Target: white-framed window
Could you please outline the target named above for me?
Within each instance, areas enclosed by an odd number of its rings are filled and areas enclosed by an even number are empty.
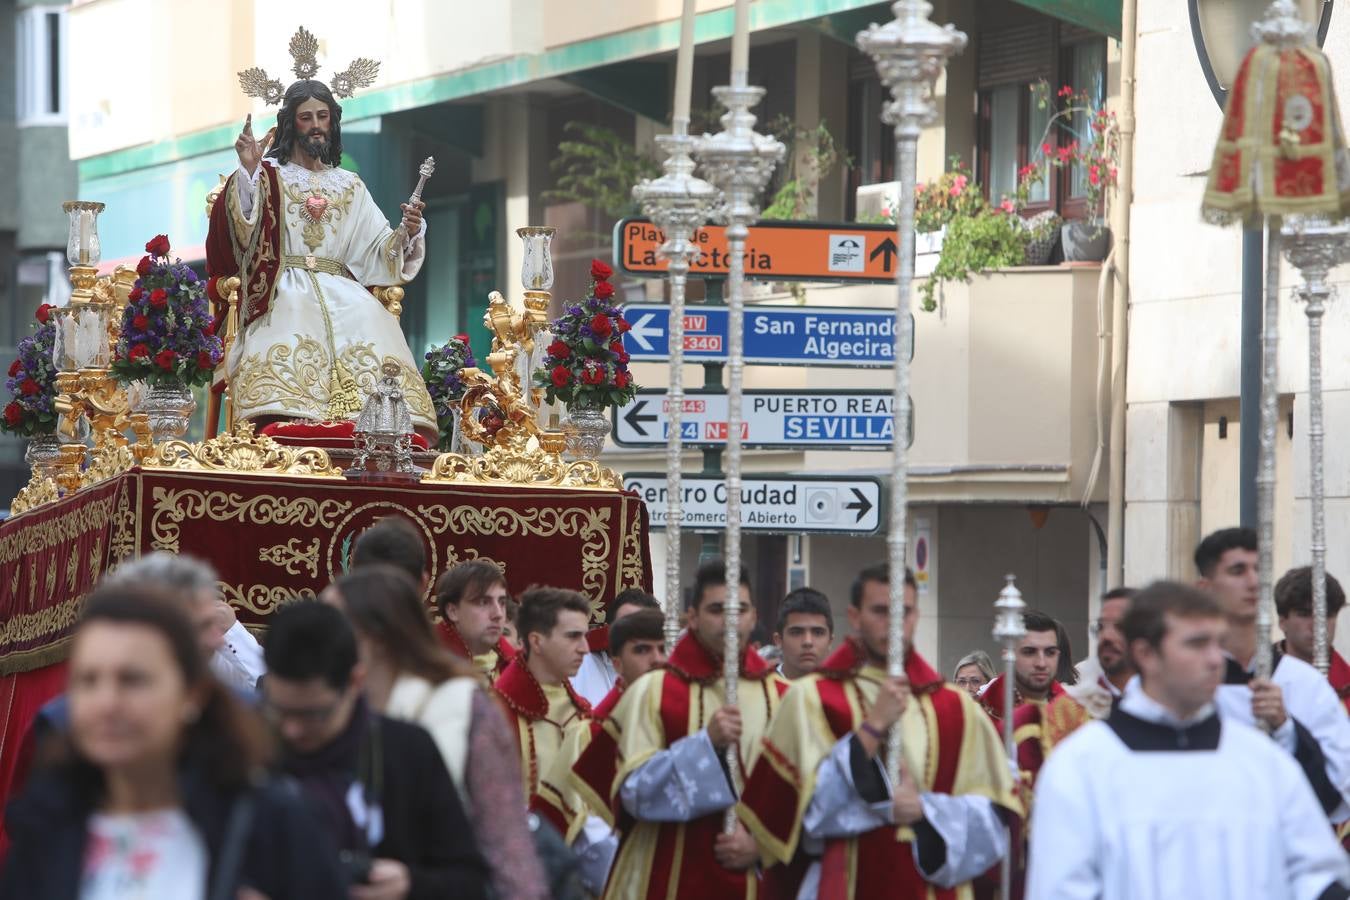
[[[66,15],[63,7],[39,5],[20,10],[16,18],[17,121],[20,126],[65,124],[67,115],[66,94]]]

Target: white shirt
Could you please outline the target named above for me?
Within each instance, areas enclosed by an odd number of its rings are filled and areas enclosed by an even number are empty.
[[[88,820],[88,839],[84,854],[79,900],[203,900],[207,890],[208,856],[204,841],[182,810],[174,809],[145,813],[108,815],[94,812]]]
[[[1231,718],[1220,719],[1217,749],[1132,750],[1108,722],[1090,722],[1068,737],[1048,759],[1036,783],[1026,900],[1314,900],[1334,881],[1350,877],[1350,868],[1300,768],[1266,735]],[[1120,709],[1138,719],[1175,728],[1200,723],[1207,711],[1182,724],[1144,694],[1136,680],[1127,685]]]
[[[617,674],[607,652],[589,652],[583,659],[576,675],[570,679],[573,691],[587,700],[592,707],[598,705],[608,694],[617,680]]]
[[[237,622],[225,633],[223,646],[216,651],[210,662],[211,671],[219,681],[237,691],[244,693],[250,693],[256,690],[257,681],[266,671],[262,646],[241,622]]]

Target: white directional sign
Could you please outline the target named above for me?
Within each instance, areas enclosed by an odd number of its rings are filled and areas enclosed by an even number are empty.
[[[779,533],[876,533],[881,522],[881,485],[876,478],[821,478],[809,476],[767,475],[744,478],[742,484],[741,526],[746,530]],[[717,531],[725,528],[727,491],[724,478],[685,476],[682,480],[682,528],[697,531]],[[652,528],[665,528],[668,507],[665,475],[660,473],[638,473],[625,476],[625,488],[634,492],[646,503]]]
[[[858,448],[885,449],[892,445],[893,435],[892,393],[887,390],[826,391],[797,390],[745,390],[742,403],[742,438],[745,446],[763,448]],[[670,403],[664,390],[641,390],[632,402],[614,410],[614,440],[621,446],[664,446],[668,440]],[[690,445],[724,445],[727,438],[727,394],[721,393],[686,392],[681,423],[682,441]],[[912,443],[912,409],[907,439]]]

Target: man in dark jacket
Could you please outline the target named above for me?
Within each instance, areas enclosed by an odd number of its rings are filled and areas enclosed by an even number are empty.
[[[351,882],[351,900],[394,900],[450,897],[485,898],[488,871],[471,838],[473,833],[434,741],[421,727],[371,713],[362,695],[363,669],[358,663],[355,635],[340,611],[323,603],[299,602],[282,607],[271,618],[265,649],[264,708],[276,726],[283,745],[282,770],[297,779],[342,853]]]

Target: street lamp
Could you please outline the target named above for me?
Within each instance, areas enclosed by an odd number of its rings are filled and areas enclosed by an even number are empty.
[[[1260,436],[1261,331],[1262,323],[1262,232],[1256,229],[1243,229],[1242,259],[1239,446],[1239,521],[1244,526],[1257,527],[1256,487]],[[1236,76],[1243,57],[1253,44],[1252,26],[1262,18],[1269,6],[1269,0],[1187,0],[1192,35],[1201,67],[1216,102],[1222,109],[1226,103],[1228,90]],[[1317,21],[1317,43],[1321,47],[1328,31],[1334,0],[1294,0],[1305,22]]]

